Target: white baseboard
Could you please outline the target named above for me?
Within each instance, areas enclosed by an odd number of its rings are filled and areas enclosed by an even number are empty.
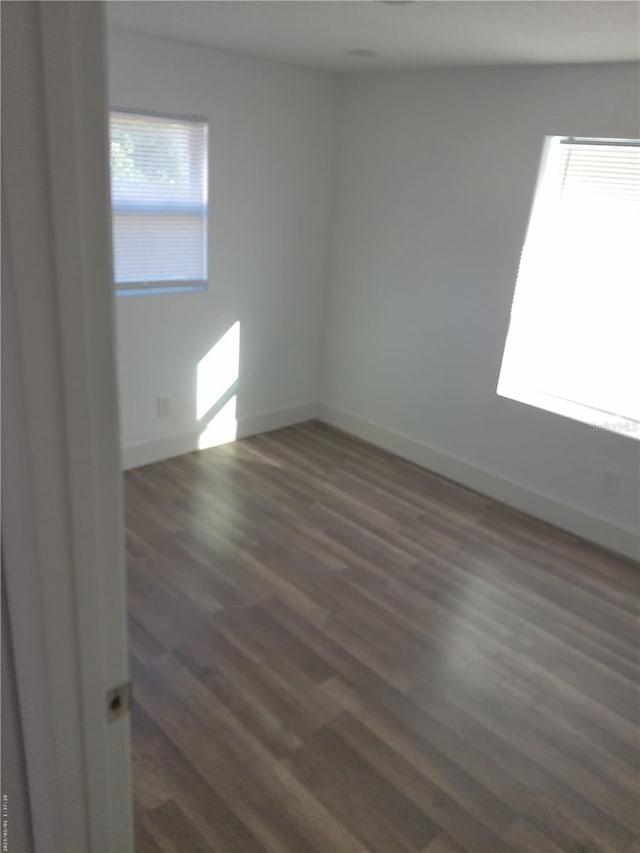
[[[640,557],[640,538],[637,531],[623,527],[548,496],[534,491],[459,457],[433,447],[403,434],[370,422],[356,415],[321,404],[317,413],[320,420],[372,443],[436,473],[585,539],[636,560]]]
[[[190,430],[175,435],[165,436],[127,446],[121,447],[121,462],[123,470],[131,469],[187,453],[197,449],[199,431]]]
[[[194,429],[177,434],[162,437],[121,448],[121,457],[123,470],[141,466],[197,450],[202,429]],[[292,425],[318,417],[319,406],[314,403],[306,403],[252,415],[244,416],[238,420],[237,438],[242,438]]]
[[[238,425],[238,437],[242,438],[278,429],[317,418],[320,408],[318,403],[306,403],[280,409],[273,410],[252,416],[246,416],[241,418]]]
[[[425,468],[594,543],[636,560],[640,557],[640,539],[637,531],[623,527],[526,487],[456,456],[383,426],[370,422],[359,416],[322,404],[306,403],[239,418],[237,437],[242,438],[280,428],[316,418],[396,454]],[[197,450],[201,430],[194,429],[175,435],[167,436],[122,448],[122,468],[127,469],[137,467]]]

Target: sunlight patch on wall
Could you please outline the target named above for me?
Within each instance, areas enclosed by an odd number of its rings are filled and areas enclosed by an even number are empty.
[[[234,394],[224,405],[211,420],[198,438],[198,449],[206,449],[224,444],[235,440],[237,436],[237,419],[236,415],[237,403],[237,398]]]
[[[240,323],[236,321],[199,362],[197,367],[196,416],[203,428],[198,441],[199,449],[211,448],[234,440],[237,436],[237,396],[236,391],[239,378]]]
[[[199,362],[197,368],[196,416],[199,421],[208,414],[237,381],[239,377],[240,324],[237,320]]]

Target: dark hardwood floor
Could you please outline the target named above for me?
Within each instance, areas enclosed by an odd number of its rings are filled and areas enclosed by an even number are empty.
[[[154,851],[423,851],[443,853],[462,851],[639,851],[639,802],[638,566],[319,423],[312,422],[127,472],[126,480],[131,660],[134,687],[133,748],[137,850]]]

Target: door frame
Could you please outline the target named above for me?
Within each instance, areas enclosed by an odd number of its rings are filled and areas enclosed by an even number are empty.
[[[2,140],[4,308],[13,327],[3,385],[12,394],[3,407],[3,559],[36,850],[132,851],[129,715],[107,722],[106,691],[128,680],[123,513],[115,355],[107,138],[107,99],[104,3],[3,3],[2,14],[3,113]]]

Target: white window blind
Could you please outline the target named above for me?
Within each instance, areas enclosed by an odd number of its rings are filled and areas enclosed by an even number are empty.
[[[128,291],[204,287],[207,275],[207,123],[200,120],[112,110],[110,114],[110,154],[113,250],[115,283],[117,292]]]
[[[640,438],[640,140],[567,139],[557,137],[548,139],[519,270],[498,389],[498,393],[605,428],[622,431]]]

